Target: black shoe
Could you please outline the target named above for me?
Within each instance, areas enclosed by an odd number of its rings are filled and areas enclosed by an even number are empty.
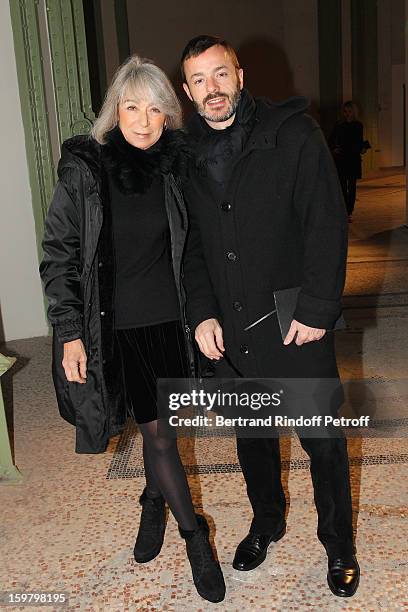
[[[356,558],[354,555],[346,558],[329,559],[327,578],[328,584],[333,594],[340,597],[350,597],[354,595],[359,585],[360,573],[360,569]]]
[[[148,498],[146,494],[145,488],[139,500],[142,507],[139,529],[134,548],[134,558],[139,563],[145,563],[155,558],[159,553],[162,547],[166,524],[165,499],[161,496],[154,498]]]
[[[197,521],[199,528],[193,531],[186,531],[179,528],[180,536],[185,539],[187,554],[191,567],[193,579],[197,591],[202,598],[214,603],[220,602],[224,599],[226,588],[220,564],[215,559],[209,540],[209,528],[206,520],[204,516],[196,514]]]
[[[268,548],[271,542],[275,542],[281,539],[284,535],[286,531],[286,525],[281,531],[276,534],[269,534],[249,533],[240,543],[237,548],[233,562],[233,568],[242,571],[248,571],[256,568],[265,560]]]

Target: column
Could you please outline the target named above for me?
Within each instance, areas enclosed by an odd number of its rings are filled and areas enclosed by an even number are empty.
[[[367,175],[371,171],[378,169],[378,60],[377,37],[377,0],[352,0],[352,66],[353,88],[353,99],[359,106],[361,119],[364,123],[365,133],[365,138],[369,140],[372,148],[363,156],[363,174]]]
[[[329,135],[338,118],[340,109],[342,102],[342,58],[341,47],[342,43],[341,34],[342,13],[341,12],[341,0],[319,0],[318,7],[319,41],[319,62],[320,84],[320,123],[327,137]]]

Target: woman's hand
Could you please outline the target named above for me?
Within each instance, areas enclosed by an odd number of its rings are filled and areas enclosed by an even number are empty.
[[[67,380],[71,382],[77,382],[82,384],[86,382],[86,370],[87,358],[84,346],[81,339],[77,339],[72,341],[64,343],[64,355],[62,363]]]

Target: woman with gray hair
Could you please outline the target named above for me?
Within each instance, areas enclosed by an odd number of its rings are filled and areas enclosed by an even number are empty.
[[[222,601],[226,592],[223,576],[209,543],[209,528],[204,516],[195,514],[185,473],[178,453],[176,437],[162,434],[156,406],[156,378],[184,378],[190,376],[194,367],[194,356],[187,337],[189,330],[183,323],[184,302],[181,263],[187,229],[187,219],[178,177],[185,152],[183,135],[177,130],[181,125],[181,109],[176,95],[166,75],[152,62],[133,55],[118,69],[90,136],[76,136],[64,142],[58,169],[59,178],[47,217],[43,243],[44,257],[39,268],[49,302],[48,317],[54,329],[53,348],[53,377],[61,416],[76,426],[76,452],[96,453],[105,451],[109,439],[123,429],[127,413],[135,419],[143,437],[143,451],[146,485],[140,499],[142,509],[139,529],[134,549],[135,561],[145,563],[156,557],[161,550],[166,524],[166,501],[178,523],[180,534],[185,540],[196,588],[202,597],[214,602]]]

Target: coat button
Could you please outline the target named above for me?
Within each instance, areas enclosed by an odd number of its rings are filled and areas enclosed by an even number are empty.
[[[224,201],[221,205],[221,209],[225,212],[229,212],[232,208],[232,207],[231,203]]]
[[[104,317],[106,313],[104,312],[106,311],[101,311],[100,314],[101,317]]]
[[[240,352],[243,354],[248,354],[249,352],[249,347],[246,345],[244,344],[240,346]]]
[[[234,301],[233,304],[233,309],[239,312],[243,309],[243,306],[241,302],[239,301]]]
[[[227,253],[227,257],[229,261],[235,262],[238,258],[237,254],[235,252],[231,251]]]

